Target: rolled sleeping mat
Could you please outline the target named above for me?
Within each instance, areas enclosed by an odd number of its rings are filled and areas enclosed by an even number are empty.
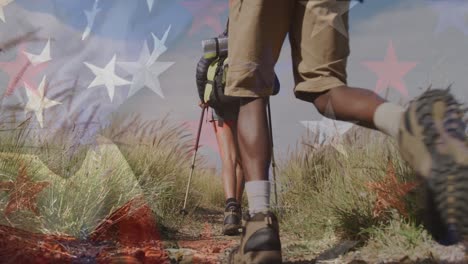
[[[228,50],[228,40],[227,36],[223,36],[216,38],[212,38],[205,40],[202,41],[202,45],[204,56],[208,58],[223,56],[227,56]]]

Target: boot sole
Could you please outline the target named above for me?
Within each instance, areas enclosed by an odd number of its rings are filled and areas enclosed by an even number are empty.
[[[417,103],[416,115],[418,119],[418,123],[424,128],[424,142],[431,154],[433,166],[427,183],[428,191],[428,212],[433,213],[429,222],[429,230],[436,240],[440,243],[446,245],[454,244],[468,240],[468,166],[458,163],[455,159],[454,155],[439,153],[436,143],[441,136],[437,130],[433,117],[433,108],[436,103],[443,102],[446,106],[444,116],[448,115],[450,111],[457,111],[461,112],[460,106],[449,92],[444,90],[433,90],[428,92],[419,99]],[[466,138],[465,131],[466,125],[460,116],[460,120],[446,132],[451,136],[465,142]]]
[[[223,230],[223,235],[231,236],[235,236],[240,234],[239,229],[241,228],[240,225],[236,225],[230,224],[228,225],[224,225]]]

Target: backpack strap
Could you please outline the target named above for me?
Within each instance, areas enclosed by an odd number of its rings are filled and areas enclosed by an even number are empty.
[[[214,80],[213,87],[213,93],[217,102],[219,102],[221,101],[220,94],[219,95],[220,90],[218,89],[220,85],[223,85],[222,74],[224,70],[224,63],[227,57],[225,56],[220,56],[218,60],[217,65],[215,72],[215,74],[213,80]]]
[[[206,76],[207,77],[205,82],[204,93],[204,102],[210,102],[211,100],[212,95],[211,94],[215,91],[215,87],[216,81],[215,81],[217,70],[217,66],[215,69],[212,65],[217,62],[216,58],[210,65],[207,69]]]

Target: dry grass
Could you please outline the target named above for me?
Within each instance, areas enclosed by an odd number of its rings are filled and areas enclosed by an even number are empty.
[[[349,240],[360,241],[359,246],[379,247],[391,249],[393,252],[418,251],[430,240],[419,225],[420,219],[420,191],[416,189],[409,193],[403,200],[409,214],[407,218],[402,217],[391,207],[378,217],[373,212],[377,194],[366,186],[371,182],[378,182],[386,177],[388,160],[393,162],[396,176],[400,182],[412,182],[417,178],[413,172],[401,158],[393,141],[379,133],[362,128],[354,129],[337,145],[318,145],[313,135],[303,138],[303,147],[282,162],[280,175],[281,197],[281,207],[280,211],[282,232],[289,234],[299,247],[288,247],[290,254],[295,254],[299,251],[319,252],[341,240]]]

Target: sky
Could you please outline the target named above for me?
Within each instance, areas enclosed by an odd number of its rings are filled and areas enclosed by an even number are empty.
[[[112,113],[138,113],[148,119],[157,119],[169,115],[174,122],[187,123],[190,130],[195,134],[200,112],[195,82],[195,67],[202,54],[201,41],[223,33],[228,13],[228,0],[83,0],[79,1],[59,0],[16,0],[0,2],[0,39],[11,39],[36,29],[34,40],[4,51],[0,53],[0,90],[4,95],[2,105],[15,104],[25,108],[25,114],[19,117],[32,116],[38,127],[51,127],[66,121],[72,113],[80,112],[84,120],[93,113],[93,106],[99,106],[98,120],[104,123]],[[454,0],[367,0],[361,4],[353,3],[350,12],[350,30],[349,35],[351,52],[347,68],[349,86],[368,88],[384,96],[387,86],[389,101],[405,103],[429,86],[445,87],[451,84],[453,92],[460,101],[467,102],[468,64],[468,1]],[[301,145],[301,137],[319,127],[334,127],[334,123],[322,118],[311,104],[295,99],[292,90],[294,86],[289,44],[286,40],[275,69],[281,84],[281,92],[271,99],[272,121],[276,158],[281,159]],[[213,166],[221,166],[212,127],[204,121],[200,153],[208,158]],[[59,95],[75,82],[79,83],[76,99],[71,106],[67,105],[66,97]],[[51,83],[45,94],[41,88],[42,79]],[[38,98],[47,98],[44,105],[37,104]],[[58,121],[52,111],[63,113]],[[23,71],[23,78],[16,78]],[[2,107],[3,114],[9,109]]]

